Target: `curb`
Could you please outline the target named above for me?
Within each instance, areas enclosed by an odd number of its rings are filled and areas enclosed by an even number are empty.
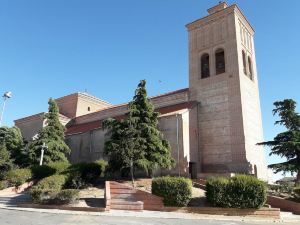
[[[120,210],[111,210],[110,212],[104,211],[106,212],[95,212],[75,211],[54,209],[48,210],[50,209],[42,209],[24,208],[12,207],[0,206],[0,209],[9,210],[21,211],[26,212],[34,212],[56,214],[74,215],[97,216],[125,217],[148,218],[176,219],[184,219],[191,220],[200,219],[207,220],[230,221],[255,222],[262,222],[269,223],[280,222],[287,223],[287,222],[291,223],[298,222],[299,224],[299,219],[269,219],[248,217],[224,216],[220,216],[204,214],[185,213],[163,212],[152,211],[132,212]]]

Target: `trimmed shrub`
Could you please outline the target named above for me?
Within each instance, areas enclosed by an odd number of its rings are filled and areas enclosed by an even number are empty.
[[[36,188],[31,190],[31,196],[34,203],[45,204],[68,204],[73,203],[77,200],[79,199],[79,190],[73,189],[66,189],[58,191],[59,190],[47,189],[36,189]]]
[[[294,188],[293,192],[293,196],[297,202],[300,202],[300,187],[295,187],[297,188]]]
[[[33,177],[36,179],[42,179],[46,177],[48,177],[54,174],[55,174],[55,170],[47,165],[43,165],[41,166],[37,166],[31,167],[31,170],[33,174]]]
[[[81,172],[73,171],[72,173],[68,174],[68,178],[65,185],[65,188],[72,189],[82,189],[87,187],[88,185],[84,179],[82,177],[80,173]]]
[[[54,203],[57,204],[68,204],[76,202],[79,198],[79,190],[75,189],[64,189],[57,193],[57,194],[53,200]]]
[[[189,179],[181,177],[173,177],[165,176],[167,177],[162,177],[154,178],[152,182],[152,193],[163,198],[164,205],[169,206],[176,206],[180,207],[187,206],[187,205],[191,199],[192,195],[192,181]]]
[[[70,178],[74,177],[73,176],[78,178],[80,176],[82,181],[83,181],[86,183],[93,183],[96,179],[104,176],[105,175],[105,171],[107,164],[107,162],[103,160],[97,160],[97,161],[89,163],[84,163],[86,162],[71,165],[67,171],[65,172],[68,173]]]
[[[262,207],[265,203],[267,198],[267,187],[265,183],[252,176],[240,175],[230,178],[224,178],[216,177],[208,179],[206,186],[206,196],[208,201],[214,206],[222,207],[243,208],[258,208]]]
[[[32,180],[32,174],[31,169],[25,168],[23,169],[15,169],[7,172],[5,178],[8,182],[10,186],[11,185],[17,187],[30,180],[31,178]]]
[[[66,182],[67,178],[65,175],[53,175],[48,177],[47,177],[38,182],[38,184],[33,187],[34,189],[47,190],[53,190],[58,191],[62,189]]]
[[[60,174],[67,170],[70,166],[71,165],[67,162],[63,162],[59,161],[60,162],[52,162],[46,165],[39,166],[35,166],[31,168],[34,178],[38,179],[42,179],[50,176],[56,174]]]
[[[0,190],[2,190],[8,188],[8,186],[9,186],[7,181],[3,180],[4,181],[0,181]]]
[[[56,162],[52,162],[46,165],[48,166],[54,170],[55,171],[54,174],[60,174],[67,170],[71,165],[70,163],[63,161],[60,161]]]

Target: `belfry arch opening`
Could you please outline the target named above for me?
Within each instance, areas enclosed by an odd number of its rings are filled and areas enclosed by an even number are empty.
[[[215,55],[215,61],[216,73],[217,75],[223,73],[225,73],[226,69],[225,68],[225,54],[224,49],[220,48],[221,49],[216,50]]]
[[[210,65],[209,60],[209,54],[205,53],[201,56],[201,76],[202,80],[204,78],[206,78],[210,76],[210,72],[209,65]]]

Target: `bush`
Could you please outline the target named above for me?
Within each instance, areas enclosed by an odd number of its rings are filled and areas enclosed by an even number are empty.
[[[9,186],[7,181],[0,181],[0,190],[1,190],[5,189]]]
[[[107,162],[103,160],[97,160],[97,161],[90,163],[85,163],[85,162],[72,165],[69,168],[66,172],[68,173],[70,177],[75,176],[80,176],[82,180],[86,183],[93,183],[96,179],[104,176],[105,174],[105,169],[107,165]]]
[[[66,182],[67,178],[65,175],[54,175],[47,177],[38,182],[38,184],[32,188],[35,188],[33,189],[47,190],[51,190],[58,191],[62,189]]]
[[[43,165],[41,166],[37,166],[31,167],[31,170],[34,178],[37,179],[42,179],[46,177],[48,177],[54,174],[55,174],[55,170],[47,165]]]
[[[34,178],[38,179],[42,179],[46,177],[48,177],[55,174],[60,174],[67,170],[70,166],[71,165],[67,162],[62,162],[58,161],[60,162],[52,162],[46,165],[39,166],[35,166],[31,168]]]
[[[192,181],[189,179],[181,177],[172,177],[166,176],[168,177],[160,177],[153,179],[152,184],[152,193],[159,196],[163,197],[163,201],[166,206],[175,206],[182,207],[187,205],[191,199],[192,195]]]
[[[63,161],[60,161],[56,162],[52,162],[46,165],[48,166],[54,170],[55,171],[54,174],[60,174],[67,170],[71,165],[70,163]]]
[[[79,190],[71,189],[66,189],[58,191],[59,190],[47,189],[39,189],[33,188],[30,193],[33,201],[34,203],[45,204],[68,204],[73,203],[77,200],[79,199]]]
[[[293,193],[293,197],[294,197],[296,201],[300,202],[300,187],[296,187],[295,189],[294,187]]]
[[[79,190],[75,189],[64,189],[57,193],[57,194],[53,200],[55,204],[68,204],[76,202],[79,198]]]
[[[31,169],[25,168],[27,169],[15,169],[8,172],[7,173],[5,177],[6,180],[8,181],[9,185],[13,185],[13,186],[17,187],[21,185],[27,181],[30,181],[28,180],[32,179],[32,174]]]
[[[65,188],[78,189],[82,189],[87,187],[88,185],[85,180],[84,180],[79,172],[73,171],[72,173],[68,174],[68,178],[65,185]]]
[[[216,177],[208,179],[206,186],[206,196],[208,201],[214,206],[222,207],[243,208],[258,208],[262,207],[265,203],[267,198],[267,188],[265,183],[252,176],[239,175],[232,178],[221,178]]]

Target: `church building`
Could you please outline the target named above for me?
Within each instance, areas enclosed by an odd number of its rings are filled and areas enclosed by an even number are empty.
[[[224,1],[208,10],[208,15],[186,25],[189,38],[189,87],[149,98],[155,107],[156,111],[160,113],[159,128],[170,143],[173,157],[176,161],[175,169],[157,171],[158,175],[174,175],[189,176],[193,178],[207,176],[214,174],[227,175],[234,173],[245,173],[252,174],[267,181],[267,169],[263,147],[255,145],[263,140],[263,134],[254,44],[254,29],[237,5],[228,6]],[[92,161],[106,157],[103,152],[104,142],[108,138],[102,128],[102,122],[109,118],[123,118],[128,111],[128,103],[118,105],[114,105],[85,93],[75,93],[56,99],[60,113],[60,122],[66,126],[66,142],[72,150],[69,160],[73,163],[84,161]],[[20,128],[25,139],[31,140],[45,124],[44,112],[16,120],[15,125]]]

